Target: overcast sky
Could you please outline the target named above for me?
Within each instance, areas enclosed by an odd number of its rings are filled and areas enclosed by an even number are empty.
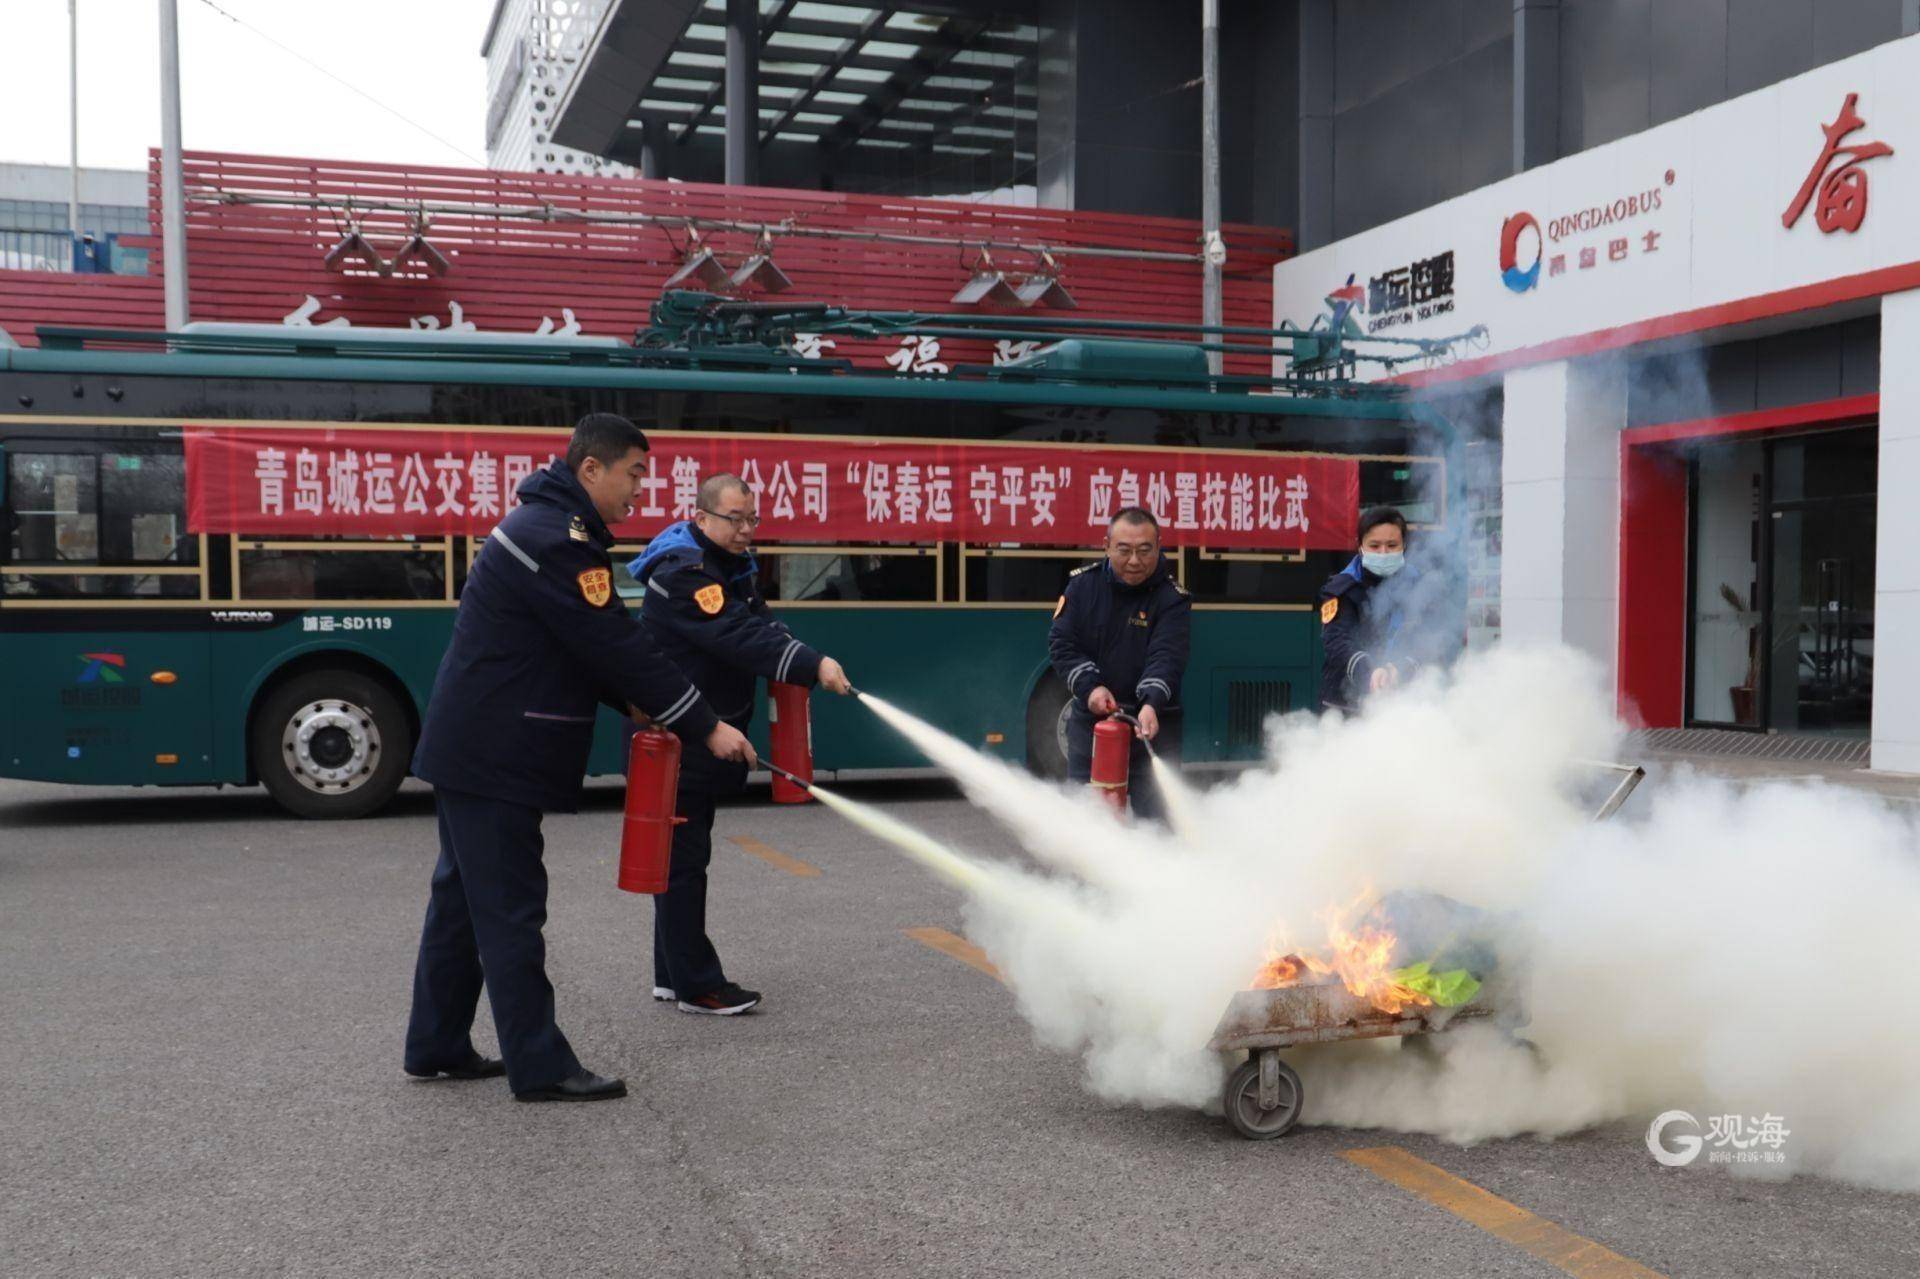
[[[492,0],[213,0],[220,8],[421,126],[417,129],[199,0],[179,0],[183,138],[185,148],[341,159],[475,166],[484,165],[485,67],[479,52]],[[80,161],[83,167],[144,168],[148,148],[160,144],[158,0],[79,0]],[[0,40],[7,48],[9,102],[0,123],[0,162],[68,163],[68,0],[0,0]]]

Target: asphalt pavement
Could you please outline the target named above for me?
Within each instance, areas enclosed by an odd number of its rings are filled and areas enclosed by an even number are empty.
[[[1771,1184],[1654,1163],[1635,1122],[1549,1143],[1522,1139],[1462,1148],[1424,1137],[1305,1127],[1276,1142],[1244,1142],[1213,1115],[1109,1106],[1085,1091],[1078,1062],[1037,1046],[1001,984],[928,940],[962,931],[957,894],[819,806],[772,807],[763,790],[720,812],[711,927],[734,978],[769,994],[764,1010],[734,1020],[688,1016],[650,1000],[650,904],[613,888],[619,789],[596,785],[585,812],[548,818],[549,960],[562,1025],[589,1068],[627,1077],[630,1099],[593,1105],[513,1105],[503,1081],[418,1083],[399,1070],[413,955],[435,849],[431,794],[411,782],[391,813],[361,823],[315,824],[282,817],[261,792],[89,790],[0,782],[0,1276],[1123,1276],[1911,1276],[1920,1271],[1913,1198],[1807,1179]],[[952,843],[1013,855],[992,824],[938,784],[894,784],[856,792]],[[492,1046],[483,1003],[477,1042]]]

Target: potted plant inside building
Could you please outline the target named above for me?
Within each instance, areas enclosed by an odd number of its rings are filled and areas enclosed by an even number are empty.
[[[1743,683],[1729,689],[1734,722],[1743,725],[1757,725],[1757,691],[1760,663],[1760,639],[1759,616],[1732,586],[1722,583],[1720,595],[1733,611],[1737,622],[1746,626],[1748,662]]]

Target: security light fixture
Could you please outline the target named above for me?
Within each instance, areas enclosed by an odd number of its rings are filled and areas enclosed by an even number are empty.
[[[357,223],[350,221],[342,238],[323,258],[323,264],[327,269],[345,271],[356,267],[385,276],[391,273],[392,267],[362,234]]]
[[[731,277],[731,285],[736,289],[754,288],[771,293],[785,292],[793,285],[786,273],[772,260],[772,236],[764,228],[760,234],[753,253]]]
[[[729,281],[729,272],[703,240],[697,228],[690,225],[688,231],[689,239],[681,267],[664,282],[663,289],[675,288],[690,279],[697,280],[711,290],[716,289]]]
[[[1019,302],[1024,306],[1038,306],[1054,309],[1077,309],[1077,302],[1060,281],[1060,268],[1050,254],[1041,252],[1042,268],[1029,276],[1015,289]]]
[[[424,237],[431,220],[422,212],[417,212],[410,218],[410,237],[395,254],[390,269],[397,271],[416,262],[434,276],[444,276],[451,270],[451,262]]]
[[[953,304],[970,306],[986,304],[1001,306],[1021,306],[1021,297],[1006,280],[1004,273],[994,267],[989,253],[983,249],[976,264],[974,274],[951,299]]]

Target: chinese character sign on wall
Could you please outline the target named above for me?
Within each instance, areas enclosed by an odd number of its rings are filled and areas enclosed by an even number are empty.
[[[1074,546],[1099,543],[1115,511],[1143,505],[1160,519],[1167,543],[1258,549],[1345,548],[1358,504],[1358,465],[1350,459],[1241,451],[1101,448],[658,432],[633,516],[614,531],[625,541],[645,540],[671,521],[691,518],[702,478],[726,470],[742,476],[758,499],[762,538],[771,541],[920,542],[948,540]],[[516,504],[518,484],[552,459],[566,438],[556,433],[189,427],[186,436],[189,528],[206,533],[422,537],[449,534],[484,535]]]
[[[1894,154],[1892,147],[1883,142],[1871,141],[1842,146],[1843,140],[1867,124],[1857,111],[1858,93],[1848,93],[1834,122],[1820,127],[1826,142],[1782,217],[1782,225],[1791,230],[1819,189],[1819,201],[1815,213],[1816,224],[1825,235],[1836,231],[1857,232],[1865,220],[1868,198],[1868,177],[1860,166],[1867,161]],[[1835,160],[1845,160],[1835,168]]]

